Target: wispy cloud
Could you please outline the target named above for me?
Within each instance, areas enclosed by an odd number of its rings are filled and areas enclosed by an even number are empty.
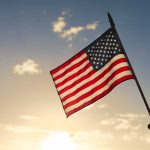
[[[95,30],[96,29],[98,25],[98,21],[93,22],[95,23],[88,24],[86,25],[86,29],[89,30]]]
[[[71,27],[68,29],[63,31],[60,35],[60,37],[68,39],[70,41],[71,40],[82,31],[86,28],[82,27],[83,26],[77,26],[75,27]]]
[[[93,129],[95,130],[81,130],[74,133],[72,137],[73,137],[73,139],[76,143],[80,145],[80,149],[96,149],[101,145],[105,145],[106,143],[109,144],[109,142],[114,140],[115,137],[114,137],[112,133],[106,131],[102,131],[98,129]]]
[[[34,116],[24,115],[18,117],[21,119],[26,120],[37,120],[38,118]]]
[[[64,28],[65,28],[66,24],[65,19],[64,17],[58,17],[56,21],[53,22],[52,27],[52,31],[58,33],[62,33]]]
[[[80,131],[75,134],[74,135],[73,137],[78,140],[85,140],[98,138],[100,140],[113,139],[114,138],[112,134],[108,132],[106,133],[105,131],[105,133],[97,129],[97,130],[86,131],[82,130],[84,131]]]
[[[100,121],[100,124],[105,126],[109,126],[109,125],[113,127],[114,129],[119,130],[129,130],[133,131],[138,130],[142,127],[142,119],[145,119],[146,115],[142,114],[137,114],[129,113],[127,114],[118,114],[111,118],[104,119]]]
[[[131,141],[136,139],[140,137],[139,136],[137,132],[130,132],[130,133],[123,135],[123,139],[127,141]]]
[[[98,109],[103,109],[109,106],[106,104],[100,104],[98,105],[97,106]]]
[[[38,74],[42,72],[39,68],[39,65],[32,59],[28,59],[25,61],[21,63],[23,64],[17,64],[13,67],[13,71],[15,74],[22,75],[26,73],[31,74]]]
[[[88,106],[83,109],[83,110],[87,111],[85,110],[98,109],[103,109],[109,106],[105,104],[98,105],[92,104]]]
[[[6,124],[7,125],[3,125],[2,129],[3,127],[3,130],[15,133],[51,133],[51,131],[49,130],[38,128],[27,126],[22,125],[18,125]]]
[[[72,26],[68,28],[65,27],[68,25],[68,24],[65,19],[66,19],[65,17],[66,13],[68,16],[68,12],[63,12],[62,11],[61,16],[58,17],[57,20],[52,23],[52,31],[58,33],[58,35],[62,38],[69,40],[67,41],[72,41],[74,37],[75,38],[78,34],[79,35],[80,32],[84,30],[94,30],[96,29],[98,25],[98,21],[96,21],[92,23],[87,24],[84,26],[78,25],[80,26]]]

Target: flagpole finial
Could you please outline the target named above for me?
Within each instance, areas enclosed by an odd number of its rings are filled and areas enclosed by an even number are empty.
[[[148,124],[148,129],[150,129],[150,124]]]
[[[111,27],[115,27],[114,21],[113,20],[109,12],[107,13],[108,17]]]

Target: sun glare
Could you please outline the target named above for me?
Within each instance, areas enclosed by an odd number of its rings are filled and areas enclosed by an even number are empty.
[[[62,150],[60,149],[69,150],[76,150],[76,146],[75,143],[74,143],[69,135],[70,134],[68,134],[64,132],[57,132],[50,134],[41,144],[41,149],[39,150]]]

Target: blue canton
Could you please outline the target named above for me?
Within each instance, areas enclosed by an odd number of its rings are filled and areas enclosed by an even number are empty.
[[[119,54],[122,54],[123,52],[120,47],[120,44],[116,37],[116,36],[113,30],[111,28],[108,30],[97,39],[91,44],[85,48],[87,54],[90,62],[94,70],[97,71],[104,67],[113,57]]]

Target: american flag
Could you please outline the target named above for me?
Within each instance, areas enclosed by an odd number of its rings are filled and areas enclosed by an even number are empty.
[[[51,71],[50,72],[61,100],[63,107],[67,117],[76,112],[98,100],[99,100],[106,95],[116,86],[122,82],[126,80],[134,78],[123,51],[114,31],[113,28],[110,28],[97,39],[92,43],[70,59],[61,65]]]

